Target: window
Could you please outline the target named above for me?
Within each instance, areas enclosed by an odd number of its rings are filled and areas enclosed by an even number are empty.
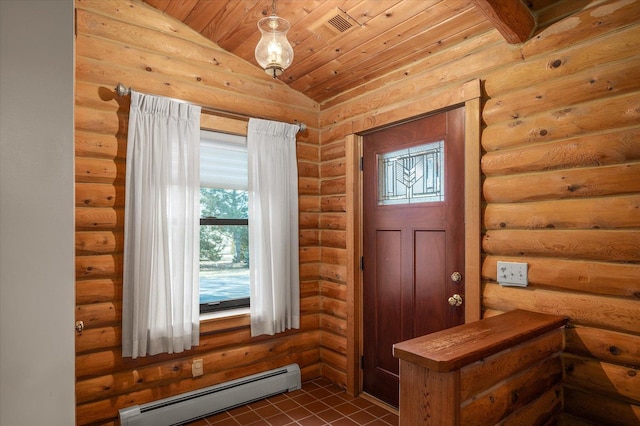
[[[379,180],[378,185],[378,205],[407,204],[444,201],[444,141],[439,141],[406,149],[399,150],[380,155],[378,159]]]
[[[249,275],[248,208],[248,170],[246,137],[206,131],[201,131],[200,162],[200,183],[201,189],[200,214],[200,314],[241,307],[248,307],[250,294]]]

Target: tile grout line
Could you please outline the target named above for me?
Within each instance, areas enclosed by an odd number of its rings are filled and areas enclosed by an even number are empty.
[[[269,419],[283,415],[290,420],[286,423],[278,423],[290,426],[303,425],[305,420],[316,419],[318,426],[330,426],[334,423],[347,421],[359,426],[364,426],[380,422],[392,426],[398,422],[391,423],[383,418],[391,416],[391,422],[395,413],[365,398],[348,396],[343,389],[322,378],[303,383],[301,389],[294,391],[295,395],[284,393],[238,407],[224,412],[228,416],[213,423],[209,422],[209,418],[205,418],[206,425],[213,426],[231,421],[244,426],[239,417],[251,413],[259,419],[247,424],[274,424]],[[296,419],[286,413],[303,408],[310,413],[308,416]],[[359,413],[367,414],[373,418],[363,424],[351,417]],[[318,403],[323,403],[327,408],[320,411],[312,410],[306,407]],[[272,415],[266,417],[258,411],[269,406],[274,410]],[[374,406],[387,412],[381,416],[369,412]],[[348,404],[350,405],[343,410],[356,410],[352,412],[340,411],[335,408]],[[296,404],[291,408],[280,408],[286,404],[276,405],[285,402]],[[328,410],[338,414],[336,418],[329,420],[329,415]],[[306,395],[312,399],[305,403],[298,402]],[[340,401],[333,401],[333,405],[326,400],[334,396]],[[233,413],[233,411],[244,407],[242,411]],[[362,406],[352,402],[361,401]],[[258,408],[254,405],[258,403],[262,404]],[[322,413],[327,415],[321,418]],[[345,394],[349,398],[343,398]]]

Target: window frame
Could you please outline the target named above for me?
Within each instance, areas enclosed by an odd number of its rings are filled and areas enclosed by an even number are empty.
[[[250,297],[244,298],[234,299],[212,302],[200,303],[200,316],[215,313],[223,312],[236,309],[245,309],[250,307]],[[200,227],[205,226],[248,226],[248,218],[228,218],[206,217],[200,217]],[[201,129],[201,135],[205,133],[213,135],[216,134],[225,136],[230,135],[223,132],[213,130]],[[212,188],[209,186],[203,186],[201,184],[200,188]],[[232,188],[216,188],[227,190]],[[246,136],[242,136],[246,139]]]

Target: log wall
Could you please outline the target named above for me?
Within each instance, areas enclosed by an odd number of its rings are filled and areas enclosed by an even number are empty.
[[[118,409],[159,399],[295,362],[300,365],[304,380],[321,376],[321,320],[319,224],[320,220],[319,176],[318,105],[251,65],[229,54],[183,25],[141,2],[118,0],[76,0],[75,172],[76,192],[76,319],[84,321],[85,331],[76,335],[76,399],[78,424],[116,424]],[[121,358],[122,259],[125,161],[129,99],[116,97],[113,88],[119,82],[143,92],[183,99],[201,105],[237,114],[289,122],[296,120],[307,123],[309,129],[298,137],[298,150],[300,195],[301,329],[271,337],[250,338],[248,315],[203,322],[200,347],[181,354],[150,356],[134,360]],[[191,378],[191,363],[194,358],[204,359],[204,376]],[[218,127],[216,117],[203,116],[203,126]],[[334,321],[324,324],[328,327],[340,326]]]
[[[445,40],[423,59],[323,103],[320,115],[321,147],[320,186],[321,190],[320,241],[322,248],[321,278],[323,375],[345,385],[350,364],[345,347],[345,319],[354,312],[347,304],[347,289],[354,283],[346,281],[343,259],[347,250],[345,219],[353,206],[346,205],[345,183],[350,181],[345,165],[346,141],[366,123],[383,125],[429,112],[421,108],[429,96],[443,93],[477,77],[483,82],[482,176],[483,180],[482,307],[485,316],[520,309],[566,316],[570,320],[563,363],[564,412],[568,423],[584,418],[611,425],[611,413],[621,413],[619,424],[636,424],[640,416],[639,375],[640,362],[640,196],[640,1],[573,1],[553,3],[537,17],[540,30],[529,42],[509,46],[494,29],[475,38]],[[503,288],[496,283],[497,260],[525,262],[529,264],[529,288]]]

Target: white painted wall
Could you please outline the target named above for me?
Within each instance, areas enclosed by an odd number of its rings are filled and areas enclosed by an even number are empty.
[[[74,76],[74,0],[0,0],[0,426],[41,425],[66,426],[75,425],[74,362],[74,197],[73,167],[74,145],[73,132]]]

